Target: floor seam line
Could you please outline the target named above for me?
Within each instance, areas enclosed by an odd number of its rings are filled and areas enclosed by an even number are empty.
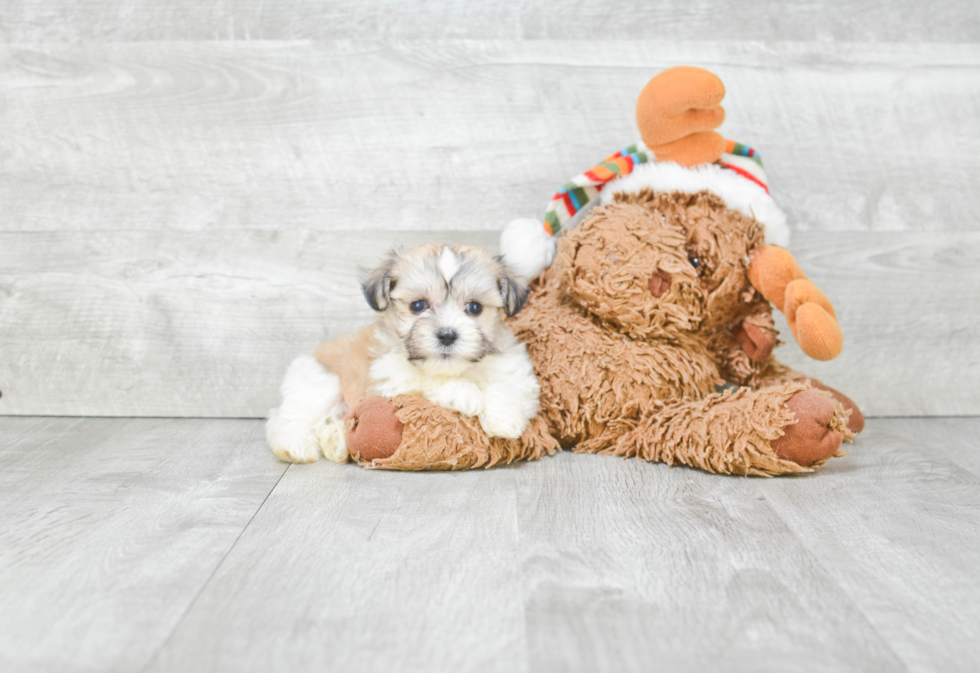
[[[208,576],[175,623],[173,627],[161,644],[140,670],[143,673],[151,667],[172,639],[178,629],[225,562],[254,520],[285,475],[291,465],[287,465],[275,483],[263,499],[240,532]]]

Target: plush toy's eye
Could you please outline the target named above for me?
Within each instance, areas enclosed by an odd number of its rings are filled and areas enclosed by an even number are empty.
[[[410,305],[410,309],[413,313],[418,314],[422,312],[428,308],[428,304],[426,300],[415,300]]]
[[[484,307],[479,303],[475,301],[472,301],[467,304],[466,308],[466,312],[472,316],[477,316],[481,314]]]

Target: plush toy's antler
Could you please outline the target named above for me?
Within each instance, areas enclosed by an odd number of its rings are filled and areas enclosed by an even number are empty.
[[[807,278],[790,252],[780,247],[767,245],[761,247],[751,259],[748,271],[749,281],[769,301],[786,316],[788,325],[804,353],[817,360],[829,360],[839,356],[843,345],[843,336],[832,305],[824,293]]]
[[[658,161],[672,162],[688,167],[717,161],[725,150],[725,138],[713,131],[724,122],[725,112],[720,104],[725,95],[725,88],[720,78],[706,70],[691,66],[679,66],[662,71],[647,83],[638,99],[636,109],[637,122],[643,142],[654,154]]]

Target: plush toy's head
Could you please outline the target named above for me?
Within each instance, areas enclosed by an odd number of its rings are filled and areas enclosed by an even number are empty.
[[[747,274],[748,259],[762,242],[762,227],[755,221],[727,208],[719,198],[710,194],[655,194],[647,190],[636,194],[620,194],[611,205],[596,210],[578,227],[568,231],[559,243],[554,272],[565,293],[592,314],[636,338],[676,337],[681,334],[730,327],[746,314],[758,312],[765,299],[752,287]]]
[[[565,234],[557,248],[555,274],[568,296],[599,318],[636,338],[672,337],[698,330],[708,333],[711,348],[730,360],[739,347],[752,362],[765,361],[776,341],[768,300],[785,314],[792,333],[805,353],[819,360],[830,360],[841,352],[843,338],[829,299],[806,277],[786,249],[763,243],[763,238],[784,247],[790,238],[785,215],[769,194],[761,159],[754,149],[724,138],[714,131],[724,120],[724,86],[718,77],[703,69],[684,66],[663,71],[648,82],[637,102],[637,123],[644,142],[624,148],[567,182],[548,204],[543,228],[535,220],[514,220],[501,235],[501,252],[527,277],[536,277],[556,253],[554,234]],[[575,223],[595,201],[606,206],[589,214],[576,230]]]
[[[634,338],[678,338],[683,334],[701,333],[717,348],[740,347],[751,361],[765,361],[776,342],[769,301],[786,314],[788,325],[805,353],[823,361],[837,356],[843,341],[834,311],[826,296],[806,277],[786,249],[764,245],[764,228],[758,221],[729,208],[721,198],[710,193],[656,193],[644,190],[634,193],[618,193],[609,205],[595,209],[579,226],[566,232],[559,242],[554,267],[555,278],[567,296],[596,317]]]

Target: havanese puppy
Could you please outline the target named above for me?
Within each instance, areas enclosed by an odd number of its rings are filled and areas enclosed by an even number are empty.
[[[538,410],[539,386],[523,343],[519,343],[503,319],[518,312],[527,298],[527,285],[501,260],[473,246],[428,244],[401,254],[394,253],[361,284],[368,303],[377,313],[375,324],[361,331],[321,345],[313,355],[294,359],[281,386],[282,405],[271,412],[266,428],[268,442],[279,459],[296,463],[316,461],[320,455],[340,463],[347,459],[345,416],[366,396],[420,395],[440,406],[476,418],[490,437],[518,438]]]

